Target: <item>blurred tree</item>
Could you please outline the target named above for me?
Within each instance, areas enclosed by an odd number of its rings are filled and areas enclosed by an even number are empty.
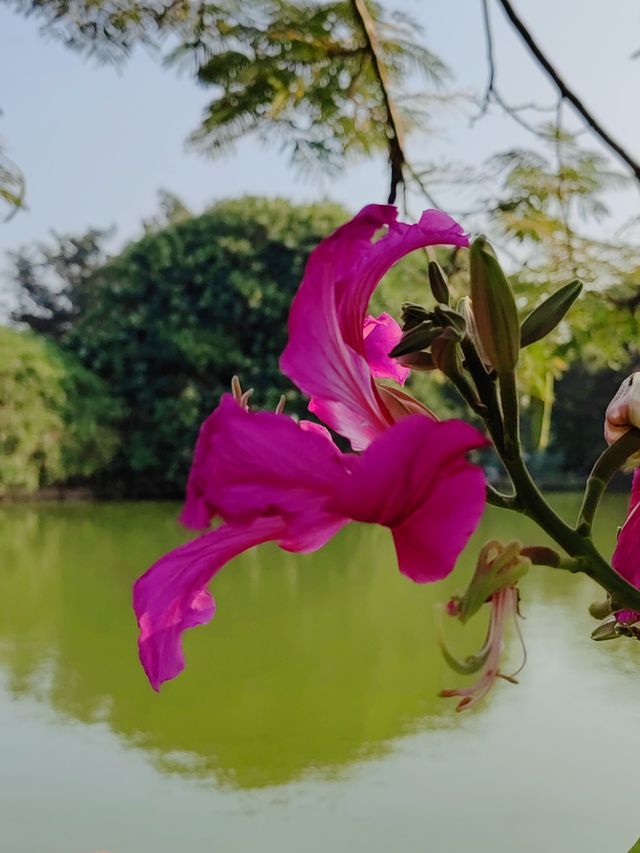
[[[64,354],[52,344],[29,333],[23,333],[0,327],[0,495],[17,492],[30,493],[42,486],[73,481],[83,481],[95,474],[110,461],[116,449],[117,439],[114,424],[119,415],[118,407],[108,396],[106,386],[68,354]]]
[[[408,15],[387,12],[380,3],[361,0],[258,0],[218,3],[171,0],[155,3],[102,0],[10,0],[19,11],[40,16],[46,29],[70,45],[107,61],[123,60],[137,43],[170,48],[163,53],[166,64],[186,66],[201,84],[213,88],[214,96],[201,124],[189,140],[199,149],[215,156],[248,134],[256,133],[263,142],[275,143],[289,152],[296,165],[340,169],[348,159],[387,151],[390,167],[390,199],[395,198],[397,186],[411,175],[404,148],[404,134],[417,127],[425,128],[432,104],[449,99],[437,91],[449,74],[442,60],[420,43],[421,28]],[[432,89],[409,95],[409,77],[418,71]]]
[[[58,237],[55,245],[14,255],[14,282],[24,308],[13,318],[56,341],[106,382],[114,398],[122,402],[121,447],[102,484],[130,495],[175,496],[181,494],[198,427],[237,372],[245,387],[254,387],[258,406],[274,409],[282,392],[286,395],[288,412],[304,412],[307,406],[278,370],[278,359],[286,341],[286,322],[290,303],[302,277],[307,257],[320,240],[349,216],[340,206],[328,203],[298,206],[282,200],[247,198],[219,203],[201,216],[187,217],[179,205],[179,222],[161,227],[162,219],[153,219],[153,230],[107,261],[95,230],[81,238]],[[398,317],[403,299],[423,300],[428,290],[424,259],[413,254],[391,271],[387,282],[376,294],[371,309],[374,314],[386,310]],[[434,406],[443,401],[439,384],[419,376],[422,391]],[[79,253],[78,247],[92,247]]]
[[[7,254],[12,268],[11,274],[19,307],[12,313],[12,321],[27,325],[34,331],[58,341],[62,339],[86,304],[88,283],[92,274],[106,262],[107,255],[103,244],[112,232],[96,229],[91,229],[79,237],[54,235],[52,246],[41,243]]]
[[[594,412],[599,414],[604,412],[614,392],[631,370],[638,369],[637,363],[617,371],[606,368],[595,369],[580,362],[575,362],[558,383],[557,398],[555,405],[553,435],[549,450],[559,455],[562,470],[583,478],[588,474],[597,454],[605,448],[602,418],[593,416]]]
[[[10,217],[23,204],[25,187],[23,175],[18,168],[6,155],[0,144],[0,211],[6,210],[6,217]]]

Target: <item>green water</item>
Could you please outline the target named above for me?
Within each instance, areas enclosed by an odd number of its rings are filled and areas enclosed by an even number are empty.
[[[472,564],[469,551],[452,578],[438,585],[418,587],[398,575],[388,532],[353,525],[315,556],[287,555],[268,545],[241,558],[219,575],[213,587],[219,610],[211,625],[188,633],[186,640],[187,671],[157,695],[150,690],[137,663],[130,583],[159,555],[185,538],[174,521],[175,506],[143,504],[11,506],[0,508],[0,853],[175,853],[181,851],[228,853],[350,853],[482,851],[627,851],[640,834],[636,756],[640,754],[640,647],[630,641],[596,645],[588,639],[593,624],[585,609],[595,595],[591,582],[538,568],[524,583],[523,605],[529,661],[518,686],[501,683],[487,701],[462,716],[437,691],[461,683],[442,663],[435,643],[434,604],[463,586]],[[489,512],[474,544],[487,537],[532,539],[532,528],[515,516]],[[598,519],[600,547],[610,552],[626,500],[608,498]],[[484,631],[481,623],[462,631],[447,625],[452,644],[461,652],[472,650]],[[562,496],[557,503],[570,516],[577,499]],[[514,638],[509,649],[515,664],[519,652]]]

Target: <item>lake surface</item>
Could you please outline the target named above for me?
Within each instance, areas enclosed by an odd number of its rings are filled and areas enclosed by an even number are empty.
[[[542,568],[533,569],[523,586],[524,631],[530,658],[517,686],[501,681],[487,700],[461,715],[437,691],[462,683],[443,663],[437,648],[433,606],[464,587],[474,558],[470,547],[451,579],[433,586],[415,586],[398,574],[388,531],[352,525],[318,554],[297,557],[267,545],[236,560],[213,583],[219,611],[211,624],[186,635],[187,671],[156,695],[149,687],[136,659],[136,628],[130,608],[130,584],[157,557],[186,538],[174,521],[176,506],[164,504],[13,505],[0,508],[0,852],[5,853],[200,853],[342,853],[447,853],[466,850],[625,853],[640,835],[637,758],[640,754],[640,644],[625,640],[596,645],[588,637],[595,624],[585,610],[598,593],[592,582]],[[491,509],[473,543],[492,537],[542,542],[518,516]],[[603,551],[611,552],[627,499],[608,497],[599,514],[597,536]],[[473,650],[484,634],[483,616],[462,631],[452,622],[446,626],[451,645],[462,654]],[[579,499],[563,495],[555,501],[570,518]],[[513,637],[508,650],[517,663],[519,648]]]

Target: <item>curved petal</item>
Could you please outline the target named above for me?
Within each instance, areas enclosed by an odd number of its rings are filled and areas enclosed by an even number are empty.
[[[349,460],[331,441],[325,429],[307,424],[302,426],[286,415],[245,410],[229,395],[225,395],[202,429],[188,485],[187,507],[191,516],[196,515],[195,505],[203,507],[202,512],[214,511],[227,521],[250,522],[258,516],[280,516],[288,523],[288,533],[282,543],[285,548],[298,551],[316,549],[332,537],[347,520],[327,511],[325,507],[327,496],[333,493],[336,482],[348,468]]]
[[[484,473],[481,468],[468,462],[464,456],[470,450],[486,446],[487,441],[475,428],[461,421],[436,422],[415,414],[400,421],[374,442],[353,464],[352,472],[336,496],[333,509],[356,520],[382,524],[389,527],[393,534],[400,570],[416,582],[434,581],[445,577],[452,569],[459,554],[478,524],[486,502]]]
[[[402,331],[398,323],[387,313],[383,313],[376,318],[370,315],[365,318],[363,329],[365,356],[370,368],[372,376],[377,379],[391,379],[403,386],[410,373],[410,369],[402,366],[399,362],[388,355],[400,340],[402,336]]]
[[[636,587],[640,588],[640,469],[636,469],[633,476],[631,496],[626,521],[619,534],[616,547],[612,559],[612,565],[614,569]]]
[[[422,403],[411,396],[401,389],[376,383],[377,390],[380,396],[391,415],[394,422],[413,414],[420,414],[434,420],[438,420],[435,414]]]
[[[215,440],[216,410],[201,424],[194,451],[192,461],[187,481],[185,502],[178,518],[181,524],[190,529],[197,530],[203,530],[208,527],[212,520],[218,513],[217,508],[208,501],[207,494],[207,485],[209,473],[209,460],[215,452]]]
[[[216,573],[231,559],[247,549],[265,541],[278,539],[286,533],[286,526],[279,518],[262,518],[249,525],[224,525],[170,552],[158,560],[134,585],[133,605],[140,630],[138,643],[140,660],[152,687],[157,691],[163,682],[173,678],[183,670],[184,664],[181,636],[184,630],[209,622],[215,613],[215,603],[206,586]]]
[[[388,270],[406,254],[424,246],[439,244],[466,246],[469,240],[455,221],[440,211],[426,211],[417,225],[398,223],[396,207],[371,204],[321,243],[309,258],[302,283],[293,302],[289,319],[289,341],[281,358],[281,368],[311,400],[310,408],[331,427],[349,439],[354,449],[363,449],[393,421],[372,382],[372,371],[368,362],[363,334],[363,327],[368,303],[375,288]],[[382,228],[387,232],[377,240],[373,239]]]

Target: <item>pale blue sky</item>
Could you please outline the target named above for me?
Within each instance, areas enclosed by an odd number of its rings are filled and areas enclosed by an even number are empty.
[[[385,201],[388,179],[383,161],[362,163],[336,179],[301,179],[290,167],[284,155],[248,140],[223,159],[208,160],[184,149],[184,140],[197,123],[211,92],[198,88],[192,79],[162,68],[150,54],[140,51],[119,70],[95,64],[39,33],[37,19],[24,19],[0,5],[0,78],[5,82],[0,93],[0,132],[10,155],[24,170],[28,183],[28,209],[0,227],[0,253],[56,232],[80,232],[88,226],[117,225],[117,241],[122,242],[139,232],[141,218],[156,212],[158,187],[177,193],[195,211],[220,198],[248,193],[286,196],[303,201],[331,197],[354,209],[369,201]],[[640,7],[635,0],[581,0],[515,0],[515,4],[554,61],[602,121],[640,158],[640,62],[629,58],[640,45]],[[460,89],[481,91],[487,75],[481,26],[480,0],[451,0],[439,3],[415,0],[388,3],[409,10],[426,26],[426,42],[452,66]],[[496,150],[531,141],[525,131],[496,113],[471,128],[464,114],[447,112],[438,116],[438,136],[412,140],[411,149],[417,158],[462,158],[475,163]],[[503,93],[514,101],[554,101],[554,93],[505,22],[497,6],[492,4],[498,55],[498,80]],[[612,197],[617,221],[640,210],[637,192]],[[464,208],[466,201],[446,195],[446,205]]]

